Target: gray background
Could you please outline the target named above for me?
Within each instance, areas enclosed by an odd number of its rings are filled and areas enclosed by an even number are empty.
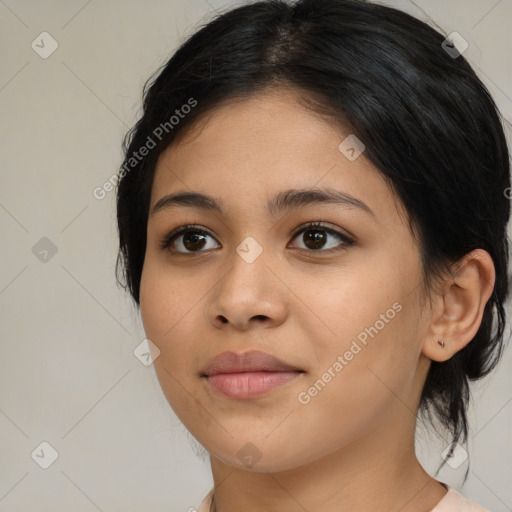
[[[197,506],[211,486],[210,468],[195,453],[197,449],[165,401],[151,366],[146,366],[132,353],[145,337],[140,320],[127,295],[116,287],[114,273],[117,240],[113,191],[100,201],[92,193],[115,173],[121,161],[121,138],[138,117],[142,84],[171,54],[181,40],[218,10],[235,2],[207,0],[126,1],[114,0],[0,0],[0,134],[1,154],[0,223],[2,231],[0,282],[1,339],[0,380],[0,511],[184,511]],[[512,349],[508,349],[496,373],[473,387],[474,402],[471,407],[471,466],[467,485],[460,487],[468,461],[455,468],[446,465],[438,477],[494,512],[512,511]],[[464,54],[487,86],[508,122],[512,121],[512,0],[403,1],[390,3],[426,21],[434,20],[447,34],[457,30],[470,44]],[[418,454],[429,472],[438,467],[446,442],[420,429],[418,433]],[[30,45],[34,41],[47,52],[51,41],[38,36],[46,30],[57,42],[59,48],[45,60]],[[39,466],[51,455],[44,440],[58,452],[58,458],[46,470]]]

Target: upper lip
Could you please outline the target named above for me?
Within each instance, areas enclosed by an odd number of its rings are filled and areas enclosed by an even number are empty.
[[[208,376],[225,373],[238,373],[247,372],[266,371],[270,372],[297,371],[303,372],[300,368],[290,365],[279,359],[266,353],[258,351],[249,351],[244,353],[226,352],[222,353],[213,358],[203,369],[201,375]]]

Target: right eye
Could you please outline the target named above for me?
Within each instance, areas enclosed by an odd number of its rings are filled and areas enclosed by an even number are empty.
[[[207,247],[208,244],[207,237],[213,238],[211,234],[204,230],[194,225],[187,225],[177,228],[165,236],[161,241],[161,246],[162,250],[169,250],[174,253],[189,254],[204,252],[203,249],[210,249],[216,247]]]

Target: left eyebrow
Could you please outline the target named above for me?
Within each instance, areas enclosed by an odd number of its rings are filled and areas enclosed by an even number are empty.
[[[362,201],[350,195],[331,188],[316,188],[312,189],[291,189],[280,192],[268,201],[267,206],[268,215],[275,216],[282,212],[296,209],[317,204],[332,204],[346,207],[359,209],[375,217],[374,212]],[[192,207],[208,211],[212,211],[222,214],[223,209],[221,200],[205,194],[197,192],[178,192],[164,196],[159,199],[153,207],[150,215],[153,215],[159,211],[166,210],[178,206]]]

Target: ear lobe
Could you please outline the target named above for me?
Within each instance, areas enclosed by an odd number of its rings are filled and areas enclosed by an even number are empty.
[[[432,337],[425,341],[422,350],[422,354],[433,361],[442,362],[449,360],[458,350],[454,350],[454,343],[450,344],[450,340],[448,339],[445,340],[440,338],[438,340],[436,337]]]
[[[488,253],[482,249],[477,249],[467,254],[463,258],[453,265],[451,275],[447,277],[442,291],[435,299],[437,305],[436,314],[432,317],[428,337],[424,342],[422,349],[422,354],[434,361],[445,361],[464,348],[475,336],[481,324],[485,307],[493,291],[495,280],[495,269],[492,259]],[[438,341],[444,341],[444,345]]]

